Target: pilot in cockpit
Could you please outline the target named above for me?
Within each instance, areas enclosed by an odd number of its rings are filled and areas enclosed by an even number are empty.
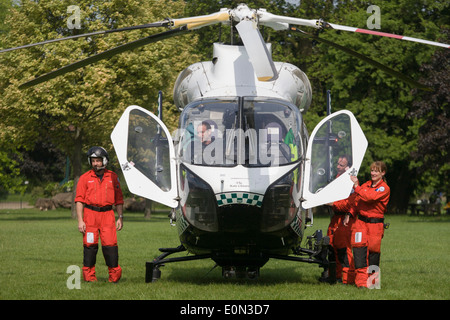
[[[204,121],[200,123],[197,128],[197,138],[201,141],[203,146],[207,146],[208,145],[213,141],[213,138],[211,132],[211,126],[208,122]]]

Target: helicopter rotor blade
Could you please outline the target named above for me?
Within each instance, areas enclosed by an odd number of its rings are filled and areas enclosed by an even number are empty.
[[[236,27],[243,42],[252,64],[256,75],[259,81],[271,81],[277,79],[278,75],[270,53],[258,29],[256,22],[248,20],[243,20],[237,24]]]
[[[350,55],[368,63],[376,68],[380,69],[388,74],[401,80],[407,83],[416,88],[427,91],[431,91],[431,88],[424,85],[410,78],[405,75],[382,64],[368,57],[350,49],[342,46],[331,41],[321,38],[316,35],[310,34],[301,30],[300,30],[295,27],[291,26],[290,30],[295,32],[299,35],[307,38],[311,38],[319,42],[321,42],[331,46],[337,49],[345,52]]]
[[[450,45],[448,44],[442,43],[411,37],[394,34],[376,31],[346,26],[339,25],[330,23],[325,23],[324,26],[327,27],[331,27],[332,29],[360,33],[380,36],[384,37],[388,37],[397,39],[426,44],[445,48],[450,49]]]
[[[404,40],[426,44],[436,46],[447,48],[450,48],[449,44],[425,40],[421,39],[382,32],[352,27],[329,23],[319,19],[320,20],[310,19],[312,20],[275,15],[262,10],[258,10],[259,23],[271,27],[277,30],[283,29],[283,24],[285,25],[284,29],[288,29],[288,25],[292,25],[312,27],[319,29],[332,29],[344,31],[368,34]]]
[[[126,51],[135,49],[145,45],[171,37],[176,35],[180,35],[189,32],[186,26],[181,26],[181,27],[160,33],[146,37],[105,51],[68,65],[61,68],[45,74],[20,85],[19,88],[24,89],[49,80],[59,76],[83,67]]]
[[[230,13],[228,9],[223,9],[220,11],[212,14],[185,18],[175,19],[171,19],[174,27],[186,26],[190,30],[197,29],[206,26],[222,22],[226,22],[230,20]]]
[[[52,39],[36,43],[15,47],[0,50],[0,53],[21,49],[42,45],[50,43],[68,40],[73,39],[77,39],[83,37],[87,37],[106,34],[118,32],[149,28],[158,27],[166,27],[170,26],[170,21],[168,20],[163,21],[146,24],[135,26],[127,27],[116,29],[100,31],[82,34],[76,35],[71,36],[62,38]]]
[[[76,35],[66,37],[62,38],[52,39],[40,42],[0,50],[0,53],[21,49],[42,45],[50,43],[93,36],[140,29],[144,29],[158,27],[177,27],[186,26],[190,30],[199,28],[220,22],[224,22],[230,19],[229,12],[225,9],[219,12],[208,15],[187,18],[175,19],[170,19],[168,18],[162,21],[155,22],[146,24],[116,29],[100,31]]]

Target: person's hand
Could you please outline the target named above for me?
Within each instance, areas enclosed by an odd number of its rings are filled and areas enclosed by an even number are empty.
[[[347,228],[349,220],[350,216],[347,214],[346,214],[343,221],[344,226],[346,226]]]
[[[80,221],[78,224],[78,228],[79,232],[84,234],[86,231],[86,225],[84,221]]]
[[[350,175],[350,178],[352,182],[353,182],[355,187],[357,187],[359,185],[357,176]]]
[[[116,228],[119,232],[123,227],[123,219],[121,218],[119,218],[116,223]]]

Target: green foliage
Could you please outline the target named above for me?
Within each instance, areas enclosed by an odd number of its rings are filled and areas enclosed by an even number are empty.
[[[61,184],[56,182],[52,182],[48,183],[38,186],[32,187],[30,195],[31,199],[31,203],[35,203],[38,198],[50,198],[54,196],[59,193],[68,192],[72,191],[73,189],[73,184],[74,184],[73,180],[70,180],[63,184]]]
[[[411,193],[405,190],[422,188],[412,168],[416,166],[415,162],[420,160],[411,158],[411,153],[416,146],[418,129],[425,124],[422,120],[408,117],[415,99],[409,86],[377,69],[342,52],[323,44],[312,47],[313,54],[307,57],[308,62],[306,71],[311,81],[314,93],[312,106],[306,117],[308,126],[311,130],[317,122],[317,114],[324,116],[325,110],[325,90],[331,90],[333,111],[348,109],[354,113],[366,135],[369,145],[360,173],[360,180],[369,179],[369,166],[372,161],[383,160],[388,164],[387,178],[391,188],[391,208],[395,211],[404,209]],[[334,23],[367,29],[366,22],[371,14],[366,12],[368,5],[378,5],[381,10],[381,31],[436,41],[440,40],[445,29],[449,27],[445,17],[448,12],[449,4],[407,0],[387,1],[356,2],[338,1],[325,18]],[[410,42],[355,33],[324,30],[319,36],[363,54],[412,78],[418,80],[421,75],[420,67],[431,59],[433,53],[444,49]],[[320,7],[315,10],[315,17],[319,17]]]
[[[179,116],[172,103],[172,90],[177,74],[192,62],[211,59],[212,42],[230,42],[231,27],[215,25],[198,30],[190,34],[173,38],[116,56],[23,91],[17,89],[18,85],[32,78],[93,54],[163,30],[159,29],[127,32],[51,44],[18,51],[0,54],[0,110],[2,117],[0,124],[0,137],[14,141],[16,146],[30,149],[38,139],[47,139],[71,157],[73,167],[75,157],[90,145],[103,145],[110,151],[109,134],[125,107],[134,103],[155,112],[158,90],[164,90],[165,121],[172,131],[176,126]],[[360,172],[360,180],[369,179],[369,164],[374,160],[384,160],[388,166],[388,179],[392,192],[391,203],[394,209],[404,209],[411,195],[429,188],[427,176],[440,175],[432,184],[441,189],[448,170],[445,162],[427,172],[417,173],[416,169],[447,153],[442,145],[428,150],[426,158],[412,157],[419,147],[418,136],[426,133],[426,125],[433,122],[435,113],[429,112],[423,117],[410,116],[417,101],[427,101],[431,96],[413,95],[411,87],[379,70],[336,49],[301,38],[287,32],[276,32],[268,28],[261,28],[264,39],[272,44],[274,60],[288,62],[298,66],[308,75],[313,89],[312,105],[305,118],[309,131],[325,116],[325,92],[331,90],[333,111],[348,109],[355,114],[369,141],[369,147]],[[81,10],[81,30],[69,29],[67,25],[69,0],[55,0],[37,1],[24,0],[20,6],[15,6],[3,17],[6,36],[1,38],[1,46],[10,47],[75,34],[141,24],[170,17],[175,18],[213,13],[225,7],[233,8],[243,1],[227,0],[169,1],[155,0],[151,1],[133,0],[95,1],[85,0],[77,2]],[[369,5],[378,5],[381,10],[381,31],[431,40],[446,41],[444,30],[449,29],[448,17],[450,4],[444,1],[431,2],[426,0],[362,1],[303,0],[298,7],[283,0],[254,0],[245,2],[252,8],[264,8],[274,14],[313,19],[322,18],[329,22],[367,29],[367,20],[371,14],[366,11]],[[352,49],[417,80],[422,76],[421,66],[429,64],[433,55],[445,49],[404,41],[362,34],[329,30],[318,31],[302,28],[321,37]],[[440,123],[447,123],[448,112],[441,115]],[[12,6],[7,0],[2,0],[1,5]],[[448,97],[445,91],[441,96]]]
[[[25,187],[23,185],[23,180],[20,175],[20,171],[17,166],[17,162],[11,159],[6,152],[0,151],[0,194],[7,194],[10,192],[23,192]]]
[[[418,124],[417,137],[417,146],[413,149],[412,156],[415,161],[415,165],[418,175],[423,178],[418,181],[423,185],[444,191],[448,196],[450,193],[450,182],[448,178],[450,174],[450,117],[449,113],[450,81],[450,55],[449,50],[440,50],[433,55],[431,63],[422,65],[421,71],[423,72],[422,81],[435,90],[428,92],[415,92],[415,96],[420,98],[415,100],[412,108],[408,115],[411,118]],[[447,38],[447,43],[450,39],[450,30],[446,30]]]
[[[173,109],[171,105],[173,84],[179,71],[197,59],[188,53],[190,46],[195,44],[196,38],[188,35],[149,45],[143,48],[121,54],[25,90],[19,90],[17,86],[32,78],[102,51],[164,30],[159,28],[145,31],[134,31],[61,42],[0,54],[0,110],[4,121],[0,127],[1,132],[13,128],[10,134],[17,146],[32,148],[36,139],[44,137],[73,159],[89,145],[102,145],[112,151],[109,135],[122,112],[128,105],[137,104],[152,111],[156,110],[158,90],[163,90],[166,99],[164,105],[166,109]],[[89,0],[76,2],[81,11],[81,29],[69,29],[67,25],[68,14],[66,8],[74,2],[67,0],[30,1],[24,0],[20,6],[12,9],[4,21],[11,29],[3,40],[5,48],[81,33],[117,28],[161,20],[168,16],[180,16],[183,9],[183,2],[149,1],[96,1],[94,6]],[[171,127],[177,122],[172,111],[168,110],[166,120]]]

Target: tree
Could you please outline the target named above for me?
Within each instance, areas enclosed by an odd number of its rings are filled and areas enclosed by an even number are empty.
[[[24,190],[24,184],[23,186],[24,181],[20,174],[20,170],[19,170],[17,161],[11,158],[9,154],[3,150],[0,150],[0,196],[7,194],[11,191],[12,192],[18,192],[16,191],[23,192]]]
[[[3,120],[0,130],[13,129],[7,133],[20,147],[33,148],[33,143],[43,136],[70,157],[75,182],[81,174],[87,148],[91,145],[102,145],[112,151],[109,135],[122,112],[128,105],[137,104],[152,111],[156,110],[158,90],[163,90],[166,100],[164,105],[169,126],[175,123],[175,111],[171,100],[173,84],[179,71],[196,60],[195,55],[189,54],[191,46],[195,45],[196,37],[189,35],[173,38],[115,56],[79,70],[54,79],[23,91],[18,89],[18,85],[32,78],[107,49],[164,30],[160,28],[155,30],[136,31],[72,40],[0,54],[0,108]],[[182,14],[184,5],[183,1],[125,1],[121,0],[107,1],[79,1],[81,29],[69,28],[67,21],[71,14],[66,11],[73,1],[65,0],[32,1],[24,0],[10,11],[5,21],[10,30],[3,42],[6,48],[71,35],[135,25],[162,20],[168,16],[178,16]]]
[[[414,162],[409,153],[414,149],[417,138],[417,124],[407,116],[415,98],[411,93],[411,87],[379,70],[340,51],[322,44],[313,47],[313,54],[307,58],[309,63],[306,71],[313,85],[314,94],[312,106],[307,115],[307,120],[315,118],[318,113],[324,115],[325,109],[324,96],[320,91],[331,90],[333,111],[348,109],[354,113],[366,135],[369,145],[359,176],[362,181],[370,179],[368,168],[370,163],[375,160],[384,160],[388,166],[387,178],[391,189],[390,212],[405,212],[409,200],[415,187]],[[431,40],[437,40],[445,28],[447,4],[408,0],[359,2],[349,1],[337,1],[332,9],[333,13],[329,20],[334,23],[367,29],[366,22],[370,14],[366,13],[367,6],[374,4],[381,8],[381,31]],[[442,49],[416,43],[347,32],[335,32],[326,29],[319,36],[354,50],[401,72],[414,79],[420,79],[420,66],[430,60],[433,53]],[[316,121],[308,121],[312,127]]]
[[[414,95],[420,98],[413,103],[413,107],[408,115],[418,123],[418,135],[417,146],[411,151],[411,155],[416,164],[415,170],[417,171],[418,183],[423,188],[431,185],[434,189],[445,192],[448,198],[450,195],[450,182],[448,178],[450,174],[450,114],[449,110],[450,96],[450,54],[449,50],[439,50],[434,54],[430,63],[425,64],[420,68],[423,73],[422,82],[431,87],[434,91],[424,92],[414,91]],[[446,41],[450,41],[449,30],[445,30]]]

